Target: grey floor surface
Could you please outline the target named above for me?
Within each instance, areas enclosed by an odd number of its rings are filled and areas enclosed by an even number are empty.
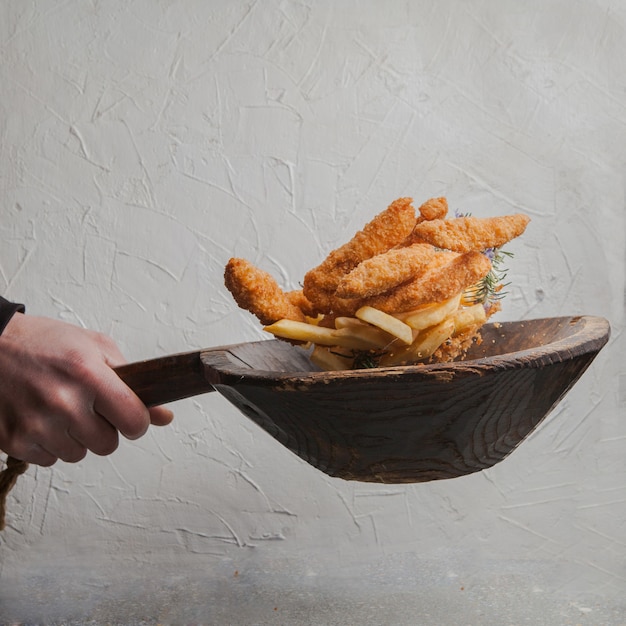
[[[386,624],[402,626],[425,625],[574,625],[613,626],[626,625],[626,596],[611,601],[581,592],[556,591],[554,583],[567,574],[550,564],[534,562],[512,563],[450,564],[445,560],[424,562],[414,555],[397,555],[384,559],[330,568],[316,566],[304,559],[300,562],[277,560],[260,568],[253,557],[235,561],[222,560],[205,568],[177,562],[155,565],[149,563],[116,565],[115,560],[95,565],[85,558],[78,562],[41,563],[20,568],[4,568],[0,580],[0,624],[102,624],[147,625],[158,624],[329,625]]]

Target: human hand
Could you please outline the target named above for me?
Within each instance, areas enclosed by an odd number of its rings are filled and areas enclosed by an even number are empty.
[[[0,449],[14,458],[43,466],[50,466],[59,459],[68,462],[77,462],[84,458],[88,450],[99,455],[111,454],[119,446],[118,432],[130,439],[140,438],[151,425],[167,425],[173,420],[173,413],[164,407],[146,408],[133,391],[122,382],[112,368],[125,363],[125,359],[113,341],[105,335],[48,318],[15,314],[0,336]]]

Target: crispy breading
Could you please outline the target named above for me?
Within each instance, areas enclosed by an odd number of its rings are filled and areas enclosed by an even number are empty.
[[[332,314],[327,314],[322,317],[318,323],[319,326],[329,328],[335,328],[335,321],[338,315]]]
[[[436,219],[442,219],[446,217],[448,210],[448,203],[446,197],[436,197],[428,200],[421,205],[418,210],[420,216],[418,219],[419,222],[426,220],[428,221]]]
[[[336,295],[341,298],[361,298],[370,297],[390,290],[414,277],[435,255],[435,248],[428,244],[415,244],[407,247],[396,248],[362,261],[356,268],[343,277],[336,289]]]
[[[419,237],[415,235],[415,227],[421,223],[427,221],[446,218],[448,210],[448,205],[446,197],[439,197],[429,199],[421,205],[418,210],[419,214],[415,222],[415,226],[406,238],[398,247],[407,247],[416,243],[424,243]]]
[[[365,304],[365,298],[355,298],[349,299],[339,298],[336,294],[321,290],[315,292],[317,301],[314,306],[317,311],[326,315],[353,316],[359,308]]]
[[[300,309],[302,313],[306,316],[313,318],[317,317],[318,313],[314,306],[306,297],[301,289],[299,290],[293,290],[285,293],[288,299],[294,306]]]
[[[434,352],[430,360],[432,362],[447,362],[465,358],[467,350],[474,344],[479,345],[483,342],[480,332],[481,324],[475,324],[460,332],[453,335]],[[486,321],[501,308],[500,302],[496,301],[486,308]]]
[[[287,319],[299,321],[305,321],[305,316],[300,309],[291,302],[289,298],[269,273],[256,267],[247,260],[239,258],[231,258],[226,266],[224,275],[225,283],[238,305],[256,315],[262,324],[269,325],[281,319]]]
[[[303,290],[306,297],[322,312],[331,312],[323,309],[327,304],[328,296],[334,293],[343,276],[356,267],[361,262],[385,251],[402,242],[415,226],[415,210],[412,204],[412,198],[398,198],[374,218],[348,242],[330,253],[322,263],[308,272],[304,278]]]
[[[480,345],[482,342],[480,331],[481,325],[476,325],[471,327],[459,334],[451,337],[438,348],[433,354],[430,359],[431,362],[443,363],[465,358],[465,354],[470,347],[474,344]]]
[[[412,241],[421,241],[438,247],[463,253],[471,251],[481,251],[491,248],[497,248],[523,233],[530,220],[528,216],[521,214],[515,214],[506,216],[485,218],[469,217],[463,217],[447,220],[440,219],[421,222],[416,226],[411,235]]]
[[[450,254],[444,251],[437,255],[422,274],[414,280],[399,286],[393,291],[366,299],[366,303],[387,313],[399,313],[414,309],[426,303],[441,302],[457,294],[486,276],[491,268],[491,263],[488,257],[481,253],[473,251],[460,255],[456,255],[450,260]]]

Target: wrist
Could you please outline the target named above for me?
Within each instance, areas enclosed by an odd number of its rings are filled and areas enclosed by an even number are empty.
[[[4,330],[16,313],[25,313],[25,308],[23,304],[13,303],[0,296],[0,336]]]

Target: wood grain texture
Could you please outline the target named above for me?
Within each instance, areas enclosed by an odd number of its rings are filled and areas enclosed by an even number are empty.
[[[553,318],[485,325],[481,331],[483,342],[473,347],[463,362],[321,373],[302,349],[282,341],[269,340],[166,356],[123,366],[115,370],[148,406],[167,402],[217,390],[238,409],[295,454],[327,474],[349,480],[398,483],[417,482],[456,477],[485,469],[502,460],[528,436],[572,387],[608,340],[610,329],[607,321],[596,316]]]
[[[208,381],[241,411],[298,456],[327,474],[349,480],[395,483],[418,482],[456,477],[485,469],[504,459],[532,432],[576,382],[608,339],[610,329],[605,319],[587,316],[555,318],[487,325],[483,329],[483,344],[475,347],[464,362],[341,372],[314,372],[299,349],[282,342],[266,341],[204,352],[201,357]]]
[[[204,375],[204,368],[201,358],[201,351],[192,352],[169,355],[158,358],[126,364],[115,369],[118,375],[138,396],[148,407],[166,403],[209,392],[214,390]]]

